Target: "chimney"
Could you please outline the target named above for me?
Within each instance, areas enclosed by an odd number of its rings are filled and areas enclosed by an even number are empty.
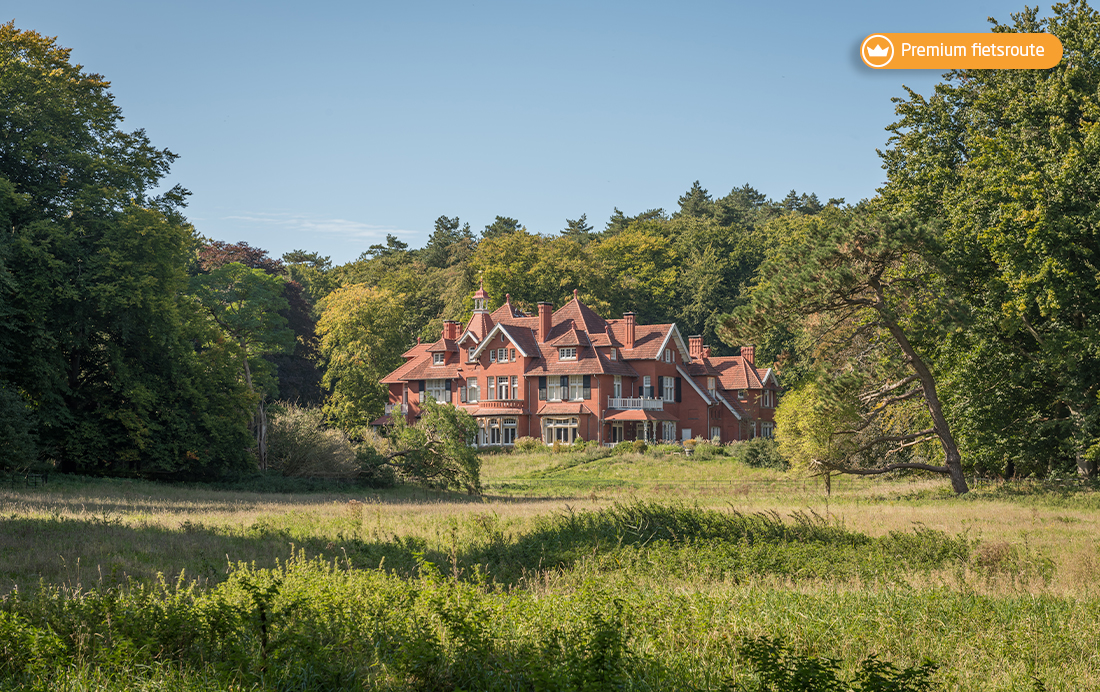
[[[537,337],[539,342],[545,342],[548,338],[551,327],[552,304],[548,302],[538,302],[538,332]]]
[[[458,333],[458,327],[459,323],[449,320],[445,320],[443,324],[443,329],[442,338],[446,340],[453,340],[457,339]]]
[[[709,358],[711,354],[711,349],[710,345],[703,345],[702,350],[702,358]]]
[[[690,356],[693,360],[702,358],[703,345],[702,341],[703,337],[699,334],[694,336],[689,336],[689,352]]]
[[[740,354],[745,362],[751,365],[755,365],[754,360],[755,350],[754,346],[742,346],[740,349]]]
[[[624,348],[630,350],[634,349],[635,345],[635,313],[629,312],[624,314],[624,319],[626,323],[626,331]]]

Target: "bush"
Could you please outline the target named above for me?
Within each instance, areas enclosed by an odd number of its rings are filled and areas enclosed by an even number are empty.
[[[343,431],[325,428],[322,411],[318,408],[300,407],[294,404],[286,403],[273,410],[268,437],[268,452],[269,468],[285,476],[307,476],[352,477],[357,476],[360,468],[355,449]]]
[[[532,437],[521,437],[515,440],[514,447],[514,451],[522,453],[531,453],[545,451],[545,445],[540,439]]]
[[[778,444],[772,439],[759,437],[743,442],[733,443],[733,456],[746,465],[757,468],[773,468],[781,470],[789,469],[788,461],[780,454]]]
[[[724,449],[719,445],[715,445],[707,441],[700,441],[694,448],[694,456],[701,460],[709,460],[724,455]]]
[[[633,452],[640,454],[644,454],[648,447],[647,443],[643,440],[634,440],[631,447]]]
[[[626,441],[620,441],[611,449],[611,453],[616,456],[620,456],[633,451],[633,443]]]

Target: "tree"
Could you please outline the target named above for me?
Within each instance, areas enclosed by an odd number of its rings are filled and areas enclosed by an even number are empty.
[[[267,460],[267,419],[265,411],[265,399],[277,391],[277,382],[263,356],[272,353],[284,353],[292,350],[294,342],[293,333],[286,325],[286,319],[279,313],[287,308],[287,301],[282,297],[284,279],[233,261],[192,279],[192,291],[211,319],[238,348],[239,360],[246,385],[255,398],[253,426],[261,470],[265,469]]]
[[[400,354],[409,346],[407,332],[402,330],[403,308],[400,297],[385,289],[362,284],[352,284],[338,289],[322,300],[318,307],[321,314],[318,324],[321,357],[324,365],[324,384],[332,391],[324,406],[325,415],[354,437],[374,419],[382,415],[387,389],[379,381],[401,362]]]
[[[587,223],[586,215],[582,214],[577,220],[567,219],[567,225],[565,229],[561,231],[561,236],[569,239],[583,246],[592,240],[594,236],[593,232],[593,227]]]
[[[882,434],[860,445],[854,452],[865,452],[891,444],[881,456],[911,448],[933,438],[938,439],[945,459],[942,465],[913,462],[893,462],[874,467],[846,465],[835,470],[862,475],[883,473],[899,469],[921,469],[948,475],[956,492],[967,493],[959,451],[945,416],[930,363],[914,343],[913,334],[937,307],[946,311],[942,296],[927,288],[934,279],[935,270],[924,258],[935,257],[939,250],[928,226],[863,210],[848,212],[829,210],[813,217],[794,217],[788,242],[772,252],[759,269],[759,282],[753,287],[749,303],[735,311],[723,326],[731,339],[744,341],[774,325],[814,318],[809,324],[819,337],[839,331],[846,343],[874,348],[854,348],[847,359],[847,373],[859,380],[859,392],[854,398],[861,406],[851,425],[832,433],[856,437],[878,423],[891,407],[919,398],[924,401],[930,426],[896,435]],[[829,380],[852,391],[848,378],[840,379],[834,375]],[[894,376],[900,366],[909,371],[903,377]],[[871,360],[864,357],[868,351],[875,354]],[[909,318],[923,310],[916,320]],[[843,396],[833,397],[843,404]]]
[[[714,216],[714,204],[707,190],[701,187],[700,183],[697,179],[693,184],[690,190],[678,199],[680,210],[676,215],[680,216],[706,218]]]
[[[492,224],[487,225],[482,232],[481,237],[484,239],[493,239],[516,232],[522,228],[518,220],[508,217],[503,217],[498,215]]]
[[[969,362],[957,349],[978,348],[987,354],[1014,353],[1014,367],[1029,373],[1015,382],[1003,381],[1002,395],[969,424],[977,432],[999,430],[1010,437],[1039,436],[1057,443],[1061,438],[1082,475],[1096,474],[1088,452],[1100,439],[1100,288],[1096,259],[1100,254],[1100,157],[1095,122],[1100,103],[1100,15],[1081,0],[1054,5],[1052,17],[1039,19],[1037,8],[1025,9],[1008,24],[993,23],[993,32],[1049,32],[1059,37],[1065,50],[1061,64],[1048,70],[963,70],[950,72],[928,99],[910,90],[906,99],[896,99],[899,120],[891,125],[890,149],[880,153],[889,178],[881,197],[892,208],[927,220],[943,218],[943,245],[952,280],[975,314],[969,327],[947,356],[959,365]],[[1038,448],[1029,456],[1026,441],[1014,440],[1010,447],[1037,466],[1061,454],[1057,445]],[[957,410],[965,417],[974,409],[960,399]]]
[[[459,217],[449,218],[441,215],[435,222],[435,229],[422,252],[423,261],[430,267],[446,268],[466,261],[477,245],[470,227],[469,222],[461,225]]]
[[[437,403],[429,398],[421,401],[421,416],[415,425],[409,426],[403,416],[396,415],[386,432],[392,451],[382,453],[376,462],[396,469],[405,476],[421,482],[466,489],[471,494],[480,494],[480,459],[473,445],[477,434],[477,422],[466,412],[451,405]]]
[[[17,30],[11,22],[0,27],[0,213],[5,231],[0,252],[8,272],[0,283],[0,387],[24,403],[37,437],[39,455],[67,471],[195,476],[214,474],[245,465],[247,432],[240,411],[243,392],[225,380],[226,368],[219,349],[196,350],[206,333],[187,295],[187,270],[197,248],[194,230],[179,213],[188,193],[177,185],[154,197],[176,155],[153,147],[143,131],[120,131],[121,115],[104,78],[69,62],[69,51],[35,32]]]

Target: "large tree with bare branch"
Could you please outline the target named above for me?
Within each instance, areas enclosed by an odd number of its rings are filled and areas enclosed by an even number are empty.
[[[902,469],[919,469],[949,475],[955,492],[968,492],[961,465],[961,456],[942,408],[930,360],[918,345],[935,326],[948,323],[952,308],[932,262],[937,255],[934,232],[927,226],[905,219],[879,214],[869,207],[842,211],[832,209],[814,217],[791,217],[783,223],[780,243],[760,269],[748,302],[723,322],[728,341],[748,342],[777,325],[800,324],[815,347],[819,369],[813,405],[829,427],[829,456],[816,460],[821,470],[867,475]],[[905,452],[936,439],[943,455],[939,464],[913,458]]]

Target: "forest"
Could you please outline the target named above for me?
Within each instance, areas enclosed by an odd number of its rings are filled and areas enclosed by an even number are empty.
[[[608,318],[633,310],[641,322],[676,322],[683,334],[702,334],[717,354],[735,354],[741,344],[756,344],[757,362],[777,368],[785,393],[777,414],[780,449],[791,463],[817,473],[926,469],[950,475],[957,492],[962,473],[1008,478],[1095,474],[1100,452],[1100,76],[1096,42],[1100,20],[1086,4],[1069,3],[1044,20],[1028,9],[998,31],[1050,31],[1060,36],[1068,58],[1053,70],[950,72],[930,96],[911,91],[896,100],[897,119],[880,154],[886,178],[876,197],[853,203],[795,191],[776,201],[747,184],[714,196],[697,180],[678,199],[677,208],[615,213],[602,224],[581,213],[557,229],[532,229],[505,215],[476,230],[454,210],[442,210],[424,248],[412,248],[393,235],[343,266],[304,247],[277,258],[247,243],[205,238],[186,218],[187,189],[165,186],[176,154],[153,144],[141,129],[126,132],[105,78],[77,66],[54,40],[8,23],[0,32],[0,464],[94,474],[201,480],[248,474],[265,466],[264,431],[288,403],[318,413],[320,424],[358,442],[386,402],[380,380],[418,338],[436,340],[444,319],[467,320],[480,282],[499,306],[507,295],[523,310],[545,299],[561,306],[577,288],[583,301]]]

